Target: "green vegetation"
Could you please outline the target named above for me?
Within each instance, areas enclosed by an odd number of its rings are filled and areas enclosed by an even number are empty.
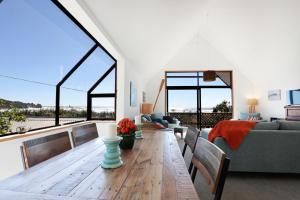
[[[55,118],[55,109],[42,109],[42,104],[25,103],[17,101],[11,101],[0,99],[0,109],[3,109],[0,112],[0,134],[6,134],[12,132],[11,128],[14,122],[22,122],[26,121],[26,118]],[[69,110],[60,109],[60,118],[87,118],[87,111],[85,110],[67,109]],[[111,119],[115,117],[115,112],[92,112],[92,118],[99,119]],[[36,108],[34,109],[27,109],[29,108]]]
[[[113,112],[99,112],[101,113],[92,112],[92,117],[96,119],[113,119],[115,117],[115,113]]]
[[[25,121],[26,119],[25,115],[21,113],[19,109],[13,106],[11,106],[9,110],[1,112],[0,113],[0,134],[5,134],[11,131],[12,120],[13,121],[19,122],[21,121]],[[6,102],[2,99],[0,99],[0,107],[4,105]]]
[[[41,109],[37,110],[24,110],[18,111],[22,114],[28,117],[37,118],[54,118],[55,116],[55,110],[51,109]],[[61,109],[60,110],[60,118],[86,118],[87,114],[87,111],[85,110],[81,110],[81,111],[74,109],[67,110]],[[115,114],[113,113],[115,112],[99,112],[101,113],[96,112],[92,112],[92,117],[95,118],[113,118]]]
[[[228,113],[232,112],[232,105],[230,105],[230,102],[229,102],[225,100],[223,101],[219,104],[218,104],[214,107],[213,108],[213,113],[223,112],[224,113]]]
[[[42,105],[40,104],[29,103],[25,103],[18,101],[11,101],[3,99],[0,99],[1,103],[0,105],[0,109],[9,109],[14,107],[17,108],[21,109],[22,108],[42,108]]]

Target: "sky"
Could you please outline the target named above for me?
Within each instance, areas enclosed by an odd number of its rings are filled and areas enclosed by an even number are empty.
[[[18,78],[47,84],[47,85],[31,83],[0,76],[0,84],[1,98],[26,102],[40,103],[47,106],[55,106],[55,86],[62,78],[93,46],[94,42],[82,31],[62,12],[49,0],[4,0],[0,5],[0,25],[1,29],[0,46],[0,75]],[[108,55],[98,47],[94,52],[64,84],[63,87],[71,88],[80,91],[62,89],[61,96],[61,105],[65,105],[81,106],[86,105],[86,91],[111,67],[114,62]],[[99,92],[110,93],[114,91],[114,71],[109,76],[94,92]],[[111,104],[110,99],[106,104]]]
[[[170,72],[166,75],[173,77],[167,78],[166,82],[167,86],[197,86],[199,81],[199,86],[227,86],[221,79],[217,77],[215,81],[209,82],[204,82],[202,77],[197,80],[197,78],[190,77],[188,79],[187,76],[197,76],[197,72],[180,73],[176,72]],[[169,90],[169,94],[168,101],[169,110],[176,108],[180,110],[189,109],[197,109],[197,90]],[[229,102],[233,102],[232,101],[231,89],[227,88],[201,88],[201,108],[212,108],[218,104],[225,100]],[[178,78],[175,76],[185,76],[185,78]],[[203,76],[203,72],[199,72],[199,76]]]
[[[0,5],[0,25],[1,29],[0,46],[0,98],[16,101],[20,101],[28,103],[39,103],[45,106],[55,106],[55,86],[62,78],[93,46],[94,42],[81,30],[61,11],[49,0],[4,0]],[[99,48],[97,48],[80,67],[63,85],[61,92],[61,106],[86,106],[86,91],[111,67],[114,62],[108,55]],[[169,104],[170,107],[186,108],[196,108],[196,91],[174,91],[170,93]],[[202,91],[202,107],[212,107],[224,100],[231,100],[231,92],[227,89],[211,89]],[[95,89],[94,93],[114,93],[114,71]],[[173,79],[168,82],[168,85],[193,85],[197,84],[197,80],[185,79]],[[113,99],[97,99],[92,104],[96,106],[113,106]],[[219,85],[225,85],[219,80],[208,84]],[[34,83],[16,79],[23,79],[33,81]],[[36,82],[43,83],[38,85]],[[72,90],[64,88],[72,88]]]
[[[168,106],[170,111],[172,108],[176,108],[181,110],[186,109],[197,108],[197,91],[195,90],[186,90],[182,91],[178,90],[169,90],[169,99],[168,97],[169,102]],[[201,107],[204,108],[211,108],[220,103],[224,100],[231,102],[232,102],[231,97],[231,89],[223,89],[225,88],[219,89],[203,89],[205,88],[201,89]]]

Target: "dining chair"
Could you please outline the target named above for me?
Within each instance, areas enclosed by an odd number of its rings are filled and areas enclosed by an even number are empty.
[[[226,157],[225,153],[218,147],[212,143],[205,139],[200,137],[198,140],[196,149],[195,149],[192,160],[193,166],[194,166],[192,174],[192,181],[194,182],[196,175],[197,171],[199,170],[206,180],[210,188],[215,200],[221,200],[222,193],[230,162],[230,159]]]
[[[192,126],[188,125],[188,127],[186,135],[184,139],[185,144],[183,149],[182,156],[184,157],[187,147],[188,145],[192,153],[194,152],[200,132],[198,129]],[[193,165],[191,161],[190,163],[189,169],[189,173],[191,173]]]
[[[69,138],[69,134],[66,130],[65,132],[63,132],[47,136],[34,139],[25,141],[22,143],[21,150],[25,170],[26,169],[27,169],[50,158],[51,158],[64,152],[71,149],[71,143]]]
[[[92,140],[98,137],[98,133],[96,123],[90,123],[92,124],[88,124],[75,127],[72,128],[72,132],[71,134],[74,146],[75,147],[76,147],[87,142]]]

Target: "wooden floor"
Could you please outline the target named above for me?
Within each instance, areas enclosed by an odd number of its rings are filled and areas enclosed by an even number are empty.
[[[222,200],[300,200],[300,174],[297,175],[293,174],[272,174],[250,173],[232,173],[227,177],[223,193]],[[201,200],[211,200],[212,198],[209,189],[200,173],[198,173],[195,182],[195,186],[198,194]],[[188,149],[185,155],[185,162],[188,167],[191,157],[191,153]],[[180,134],[177,135],[177,140],[182,150],[183,147],[183,140],[180,139]]]

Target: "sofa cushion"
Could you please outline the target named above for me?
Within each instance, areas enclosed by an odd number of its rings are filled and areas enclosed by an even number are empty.
[[[279,121],[280,126],[279,129],[282,130],[300,130],[300,121]]]
[[[164,120],[168,121],[168,123],[175,124],[176,123],[173,117],[169,116],[164,116],[163,119]]]
[[[279,128],[279,123],[275,122],[261,122],[257,123],[253,129],[256,130],[278,130]]]
[[[251,117],[254,117],[260,119],[261,118],[260,113],[240,113],[240,115],[239,119],[242,120],[248,120],[250,116]]]

